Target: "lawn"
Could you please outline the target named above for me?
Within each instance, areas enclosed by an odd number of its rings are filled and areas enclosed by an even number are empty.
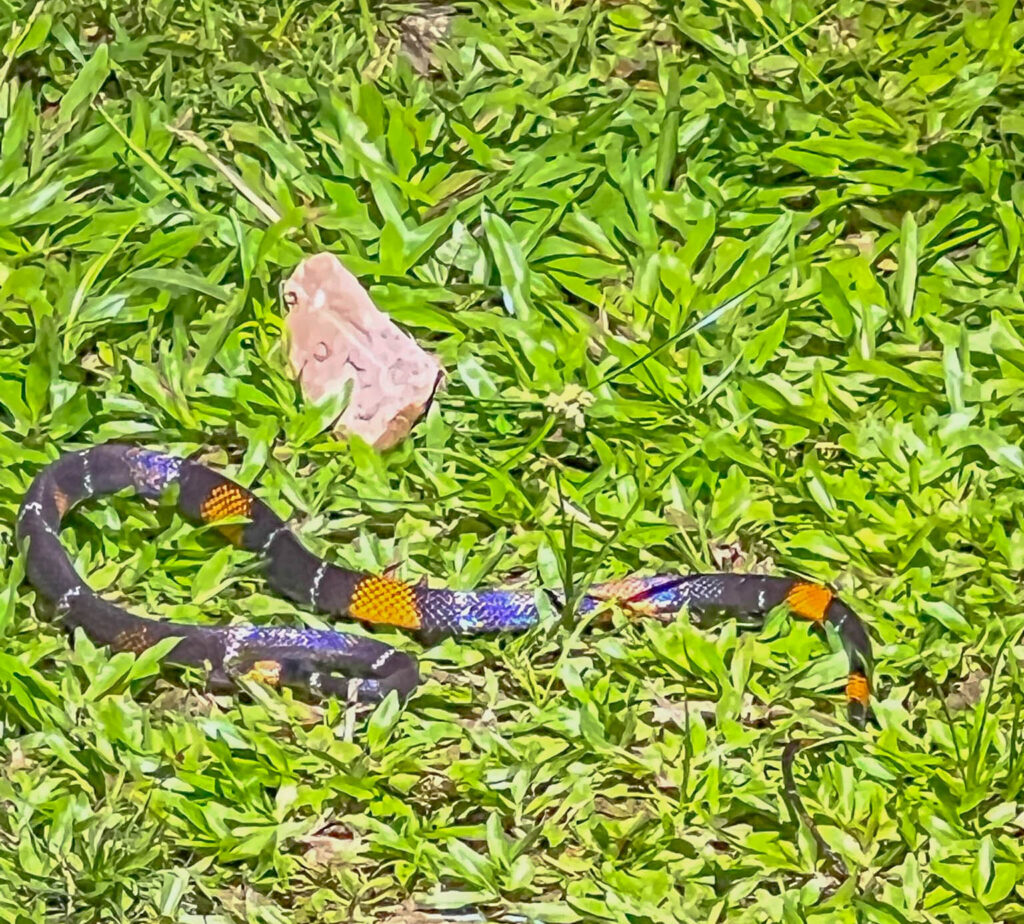
[[[0,921],[258,922],[436,921],[579,922],[1024,922],[1024,297],[1024,14],[1012,0],[886,2],[469,0],[444,8],[364,1],[0,0],[0,625]],[[593,578],[671,570],[773,570],[833,582],[869,625],[876,650],[875,722],[859,733],[844,720],[842,649],[780,613],[759,628],[562,619],[556,611],[525,637],[442,643],[426,651],[395,632],[383,636],[420,655],[427,681],[406,707],[315,707],[267,688],[212,698],[199,683],[67,638],[34,603],[11,537],[16,508],[33,474],[61,451],[119,438],[202,458],[258,491],[318,553],[357,567],[467,588],[514,581],[573,591]],[[383,455],[333,436],[327,411],[304,405],[287,369],[279,286],[305,254],[336,252],[382,307],[445,363],[449,385],[407,442]],[[62,537],[93,586],[143,612],[185,621],[325,625],[267,590],[255,561],[161,508],[121,495],[76,511]],[[794,735],[831,742],[797,763],[797,782],[811,814],[852,875],[831,876],[782,801],[781,749]]]

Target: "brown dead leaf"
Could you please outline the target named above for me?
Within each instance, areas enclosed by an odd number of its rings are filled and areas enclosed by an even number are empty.
[[[401,39],[401,50],[409,59],[416,71],[422,75],[427,75],[437,67],[437,61],[433,53],[435,47],[449,36],[455,11],[454,7],[444,4],[438,5],[424,5],[421,10],[403,18],[399,27]]]
[[[980,702],[983,692],[983,684],[988,678],[987,672],[983,670],[974,670],[964,680],[957,683],[953,692],[946,697],[946,704],[952,713],[970,708]]]

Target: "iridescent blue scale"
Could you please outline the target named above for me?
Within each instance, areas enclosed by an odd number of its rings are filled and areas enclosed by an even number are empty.
[[[303,628],[246,626],[232,630],[241,649],[250,646],[271,649],[293,648],[303,650],[349,652],[362,640],[359,636],[327,630]]]
[[[505,590],[455,591],[444,589],[432,589],[424,596],[424,627],[446,627],[460,635],[523,631],[535,625],[539,619],[539,612],[533,592]]]
[[[131,472],[134,487],[141,495],[152,498],[158,498],[168,486],[178,480],[183,459],[154,451],[137,449],[127,451],[125,458]]]

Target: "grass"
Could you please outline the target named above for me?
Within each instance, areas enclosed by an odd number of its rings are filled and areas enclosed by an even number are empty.
[[[414,3],[47,0],[34,6],[0,0],[0,546],[7,577],[0,594],[0,919],[5,921],[420,922],[417,910],[474,907],[493,920],[552,922],[1024,922],[1024,591],[1024,298],[1024,18],[1013,0],[883,2],[520,0],[454,3],[449,38],[429,52],[428,18]],[[836,582],[870,625],[877,651],[877,727],[854,734],[841,718],[842,652],[782,618],[755,632],[673,625],[564,626],[555,615],[527,637],[442,644],[422,655],[432,676],[407,709],[317,710],[270,691],[214,699],[160,677],[154,664],[75,645],[35,611],[10,534],[19,498],[36,470],[60,451],[114,438],[195,452],[254,486],[319,550],[351,565],[474,586],[525,577],[555,588],[633,571],[768,567]],[[303,406],[285,369],[278,285],[305,253],[336,251],[386,310],[444,360],[450,387],[407,443],[383,457],[333,438],[323,413]],[[266,591],[252,561],[158,509],[120,497],[77,512],[64,538],[93,585],[167,619],[319,623]],[[844,884],[816,871],[814,845],[785,814],[780,751],[793,734],[839,739],[821,765],[802,759],[797,778],[812,815],[855,874]]]

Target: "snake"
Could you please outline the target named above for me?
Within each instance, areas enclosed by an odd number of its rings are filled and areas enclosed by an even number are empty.
[[[428,644],[444,639],[529,631],[540,623],[542,611],[536,590],[503,588],[464,590],[409,583],[387,574],[377,575],[336,565],[308,550],[285,521],[255,494],[202,462],[131,444],[107,443],[64,453],[41,469],[31,482],[18,512],[16,535],[29,583],[70,632],[80,628],[97,646],[139,654],[165,639],[177,639],[165,662],[173,666],[201,669],[212,690],[238,689],[247,681],[293,690],[313,700],[340,698],[374,702],[393,694],[407,701],[420,683],[419,664],[412,655],[369,634],[290,626],[184,624],[141,616],[93,591],[78,573],[60,539],[61,524],[71,509],[92,498],[129,490],[156,502],[176,494],[177,511],[187,520],[216,529],[229,543],[260,555],[268,585],[280,595],[329,616],[406,630]],[[781,607],[822,631],[829,625],[836,632],[849,662],[845,691],[848,721],[863,730],[870,714],[872,647],[864,622],[828,585],[798,577],[724,572],[632,576],[594,584],[585,589],[574,610],[578,616],[616,606],[630,614],[667,620],[679,616],[746,619],[766,616]],[[797,740],[785,749],[786,801],[808,827],[820,849],[836,862],[797,796],[791,765],[797,749],[811,742]]]

